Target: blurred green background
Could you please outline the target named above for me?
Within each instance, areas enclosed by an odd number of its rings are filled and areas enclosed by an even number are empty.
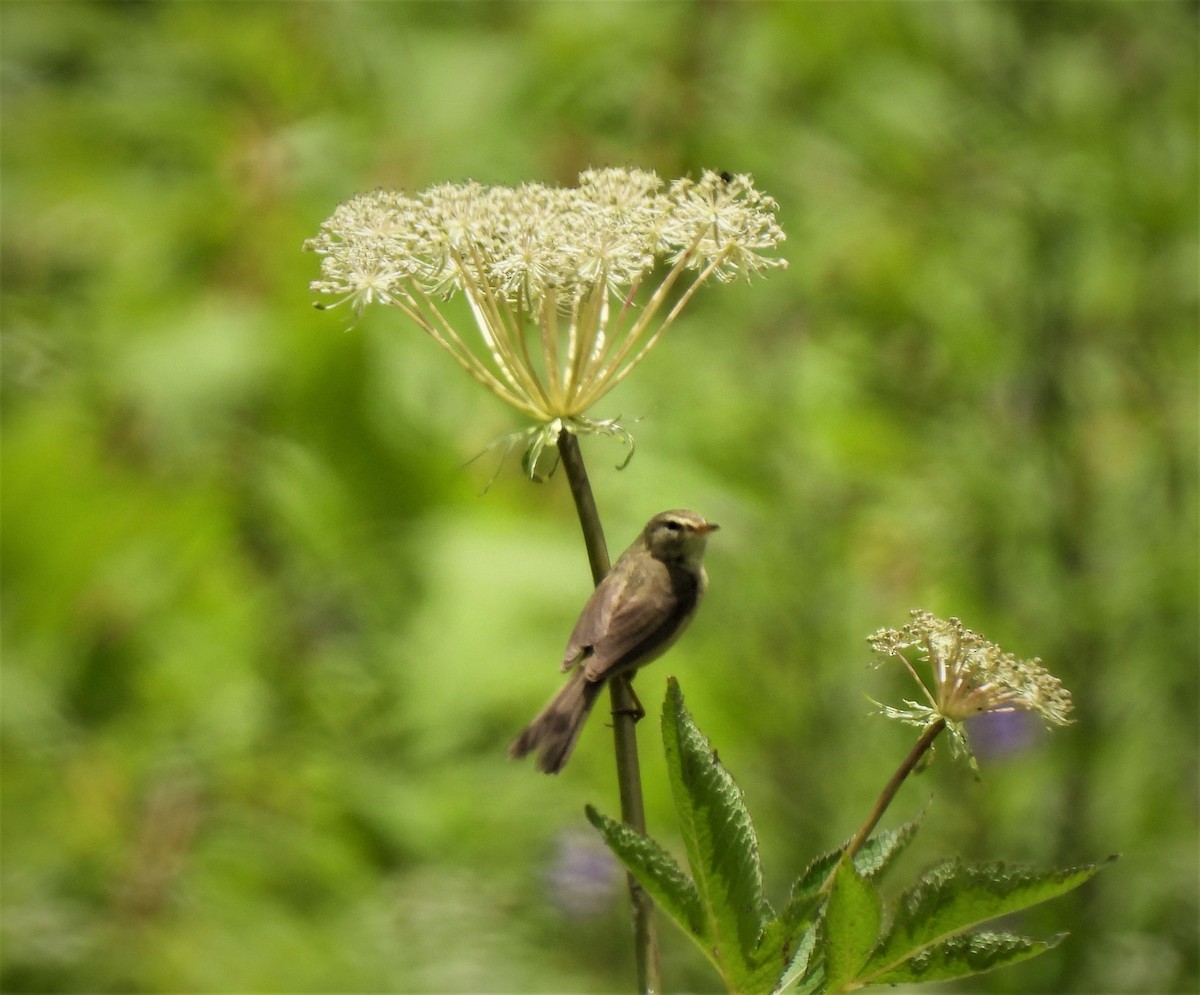
[[[709,548],[710,597],[688,637],[637,684],[652,716],[640,729],[651,833],[677,845],[655,718],[669,671],[744,790],[758,826],[770,898],[779,901],[811,855],[848,837],[912,741],[915,732],[870,716],[867,699],[912,696],[902,674],[869,669],[864,636],[919,606],[961,619],[1021,656],[1040,655],[1075,694],[1078,723],[1054,733],[1016,722],[979,729],[980,780],[944,757],[902,793],[885,826],[931,808],[894,889],[943,854],[1059,865],[1124,854],[1089,886],[1012,924],[1035,935],[1072,932],[1052,954],[953,990],[1000,992],[1193,992],[1197,990],[1197,118],[1197,6],[1192,3],[47,3],[6,0],[0,8],[3,84],[3,990],[10,992],[619,992],[634,986],[625,895],[582,810],[618,811],[608,732],[594,719],[566,773],[554,780],[505,759],[506,742],[558,686],[557,661],[590,579],[565,481],[526,482],[516,459],[470,458],[522,423],[392,311],[316,313],[307,288],[319,261],[299,248],[340,200],[378,185],[416,190],[445,180],[570,183],[588,165],[749,172],[780,204],[790,268],[755,283],[706,288],[638,372],[592,414],[631,423],[639,451],[625,471],[615,442],[583,442],[614,554],[661,508],[692,506],[724,526]],[[662,924],[667,990],[713,991],[716,978],[669,923]]]

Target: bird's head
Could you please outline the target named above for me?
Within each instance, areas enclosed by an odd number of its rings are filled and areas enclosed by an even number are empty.
[[[707,535],[720,526],[708,522],[700,515],[690,510],[672,510],[660,513],[648,522],[643,532],[643,540],[650,553],[657,559],[668,562],[685,562],[699,566],[705,550]]]

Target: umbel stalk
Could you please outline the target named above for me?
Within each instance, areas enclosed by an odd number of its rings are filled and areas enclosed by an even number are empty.
[[[636,737],[636,701],[626,675],[619,675],[609,680],[615,753],[622,821],[644,836],[646,831],[644,806]],[[558,437],[557,444],[581,525],[594,583],[598,585],[611,568],[603,531],[577,437],[564,427]],[[651,898],[631,874],[627,876],[632,907],[638,991],[647,995],[661,991],[659,952]]]

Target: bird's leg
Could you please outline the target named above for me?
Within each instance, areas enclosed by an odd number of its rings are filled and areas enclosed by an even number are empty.
[[[634,722],[638,722],[645,717],[646,713],[644,708],[633,687],[630,677],[620,676],[615,679],[624,681],[633,702],[633,708],[614,709],[612,715],[628,715],[632,717]]]

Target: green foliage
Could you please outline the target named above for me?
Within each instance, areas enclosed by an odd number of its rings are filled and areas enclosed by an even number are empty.
[[[740,989],[754,973],[754,953],[769,913],[763,896],[757,840],[741,793],[685,709],[677,680],[670,678],[662,715],[662,736],[675,807],[687,849],[688,861],[708,917],[704,938],[722,970]]]
[[[1066,933],[1046,940],[1037,940],[1008,933],[979,932],[951,937],[898,964],[896,968],[871,977],[871,983],[892,984],[930,982],[958,979],[1020,962],[1056,947]]]
[[[588,807],[586,815],[621,862],[708,957],[730,992],[758,993],[795,988],[799,992],[846,992],[871,984],[917,983],[957,979],[1026,960],[1056,946],[1062,936],[1042,941],[1009,933],[967,932],[984,923],[1066,894],[1094,877],[1101,864],[1044,872],[997,863],[971,865],[952,859],[930,868],[901,895],[888,915],[876,881],[915,836],[916,821],[872,838],[849,860],[843,848],[816,858],[794,886],[786,909],[777,916],[764,898],[757,839],[742,793],[686,709],[678,682],[670,677],[662,717],[662,733],[675,805],[687,854],[690,878],[660,845]]]
[[[585,809],[588,820],[600,831],[611,850],[634,874],[656,903],[668,910],[677,923],[706,949],[710,949],[713,936],[707,908],[698,891],[696,883],[683,872],[672,856],[654,841],[622,823],[602,814],[589,804]]]
[[[838,865],[824,912],[822,931],[822,947],[825,979],[824,991],[840,992],[852,987],[878,937],[882,914],[882,901],[878,891],[847,862]]]
[[[793,886],[788,904],[773,927],[787,937],[798,937],[785,972],[776,986],[777,992],[797,985],[797,992],[804,993],[822,989],[825,982],[825,967],[820,955],[814,957],[821,932],[820,912],[824,901],[824,890],[834,872],[843,864],[844,846],[816,857]],[[881,876],[903,852],[915,835],[920,823],[919,817],[894,829],[879,833],[869,838],[854,856],[853,865],[859,877],[871,881]],[[785,946],[785,960],[790,955]]]
[[[588,819],[601,830],[614,853],[701,947],[732,991],[760,991],[779,974],[783,952],[795,937],[772,928],[774,942],[764,947],[762,940],[775,919],[763,896],[757,841],[740,791],[684,708],[678,683],[671,677],[662,716],[662,734],[675,803],[687,851],[690,880],[664,850],[650,840],[637,841],[637,835],[588,807]]]
[[[875,888],[846,863],[838,867],[825,916],[826,991],[840,992],[870,984],[918,983],[957,979],[1026,960],[1057,945],[1062,936],[1040,941],[1008,933],[968,933],[964,931],[1062,895],[1091,879],[1101,864],[1047,873],[995,864],[967,865],[953,859],[930,869],[900,897],[889,917],[890,926],[880,935],[882,900]]]
[[[1066,893],[1090,879],[1100,869],[1098,865],[1048,872],[1037,872],[1023,868],[1010,868],[1001,863],[967,866],[953,859],[929,869],[899,900],[889,929],[862,972],[873,977],[878,973],[881,980],[890,980],[898,965],[940,945],[958,933],[1000,916],[1011,914]],[[963,965],[983,951],[970,949],[961,951]],[[926,966],[920,971],[932,980],[957,974],[932,975]],[[934,959],[948,961],[944,953]]]

